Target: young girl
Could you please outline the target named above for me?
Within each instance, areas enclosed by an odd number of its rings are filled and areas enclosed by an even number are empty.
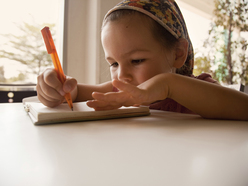
[[[103,22],[101,38],[106,60],[109,62],[112,81],[97,85],[92,85],[80,84],[73,78],[67,77],[66,82],[62,85],[58,79],[56,72],[52,69],[48,69],[38,77],[37,90],[39,99],[45,106],[54,107],[64,102],[64,93],[71,92],[73,101],[87,101],[88,106],[98,110],[116,109],[122,106],[143,105],[148,105],[153,109],[187,113],[193,113],[198,114],[205,118],[224,119],[248,120],[248,95],[231,89],[226,88],[221,86],[207,74],[203,74],[197,77],[192,75],[194,61],[192,44],[191,44],[183,17],[175,1],[173,0],[125,0],[120,3],[110,10],[105,17]]]

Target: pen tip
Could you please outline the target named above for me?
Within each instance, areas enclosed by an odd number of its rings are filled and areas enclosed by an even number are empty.
[[[73,112],[73,107],[71,109]]]

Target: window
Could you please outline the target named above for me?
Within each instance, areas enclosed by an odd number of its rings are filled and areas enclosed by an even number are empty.
[[[188,5],[188,2],[184,3],[185,0],[178,0],[177,2],[181,10],[185,20],[189,34],[192,44],[196,53],[200,51],[202,52],[200,53],[204,53],[204,49],[202,47],[204,42],[208,37],[208,30],[209,32],[212,17],[212,13],[214,6],[213,2],[211,1],[195,1],[197,2],[191,1]],[[210,4],[209,7],[207,6],[204,7],[204,5],[207,5]],[[192,7],[194,5],[197,7]],[[201,9],[202,6],[202,11]]]
[[[46,50],[40,30],[45,26],[49,26],[57,46],[58,53],[61,57],[61,41],[63,29],[60,29],[63,23],[63,17],[64,0],[10,0],[0,4],[0,23],[1,27],[0,32],[0,103],[11,102],[21,102],[24,97],[32,96],[36,95],[36,90],[35,88],[38,74],[48,67],[53,65],[50,57]]]
[[[52,62],[49,55],[46,53],[46,49],[40,31],[45,25],[49,26],[56,42],[58,53],[62,54],[59,46],[60,36],[60,28],[62,21],[60,19],[64,17],[61,15],[63,8],[63,0],[9,0],[1,4],[0,9],[0,23],[1,27],[0,32],[0,84],[35,84],[37,75],[47,67],[52,66]]]

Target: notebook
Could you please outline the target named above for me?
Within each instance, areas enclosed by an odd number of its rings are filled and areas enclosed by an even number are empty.
[[[37,97],[32,97],[28,98],[24,98],[23,103],[25,111],[29,114],[30,118],[35,125],[47,124],[60,123],[69,122],[84,121],[97,120],[110,119],[121,118],[141,116],[150,115],[149,107],[122,107],[118,109],[113,110],[101,111],[96,111],[92,108],[88,107],[85,102],[81,102],[73,103],[73,112],[69,107],[67,103],[62,104],[54,108],[50,108],[45,106],[38,101]]]

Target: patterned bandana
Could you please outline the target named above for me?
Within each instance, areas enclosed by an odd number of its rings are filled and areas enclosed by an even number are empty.
[[[193,71],[194,60],[194,56],[192,44],[190,39],[188,33],[184,19],[180,10],[178,6],[174,0],[124,0],[118,4],[108,12],[105,16],[105,18],[114,11],[121,9],[129,9],[137,11],[142,13],[145,14],[150,17],[161,25],[175,37],[178,39],[179,38],[185,38],[187,39],[189,44],[187,61],[186,60],[184,65],[179,69],[177,69],[177,73],[184,75],[191,75]]]

